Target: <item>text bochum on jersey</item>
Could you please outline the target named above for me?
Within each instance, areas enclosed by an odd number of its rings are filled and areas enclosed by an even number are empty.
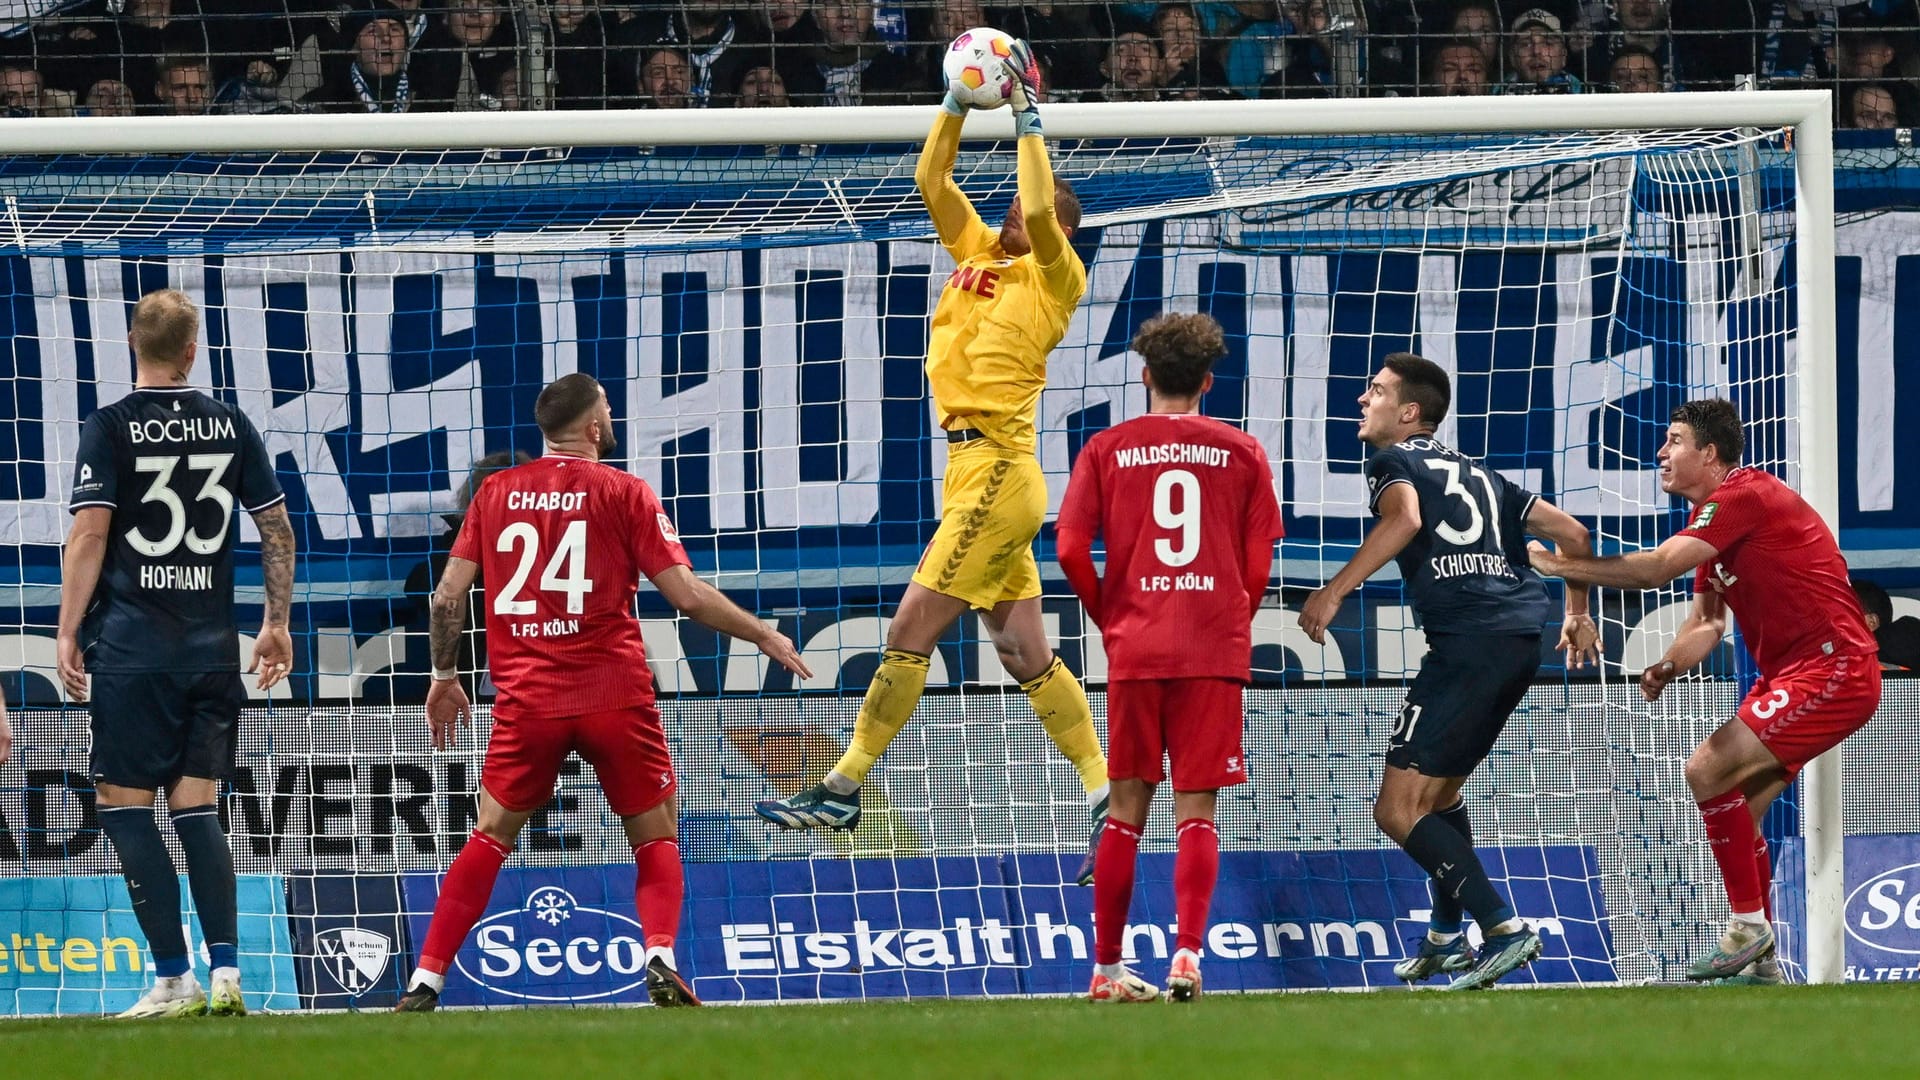
[[[99,586],[81,632],[90,670],[124,672],[238,670],[233,579],[234,511],[257,513],[284,499],[261,437],[243,412],[193,389],[144,388],[94,413],[82,427],[70,510],[104,507],[113,511]]]

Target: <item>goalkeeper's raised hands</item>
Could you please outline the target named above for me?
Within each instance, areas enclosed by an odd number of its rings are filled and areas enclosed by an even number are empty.
[[[1040,73],[1038,63],[1031,46],[1024,39],[1015,39],[1012,48],[1012,54],[1004,63],[1013,83],[1011,90],[1010,104],[1013,109],[1017,136],[1040,134],[1042,130],[1038,107],[1040,96]]]

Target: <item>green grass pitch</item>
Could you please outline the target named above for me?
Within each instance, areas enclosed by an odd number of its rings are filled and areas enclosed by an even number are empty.
[[[159,1021],[39,1020],[0,1022],[0,1043],[10,1077],[137,1076],[155,1073],[275,1080],[308,1076],[344,1080],[437,1076],[611,1080],[676,1077],[843,1078],[1138,1076],[1600,1077],[1625,1080],[1742,1075],[1878,1077],[1920,1074],[1920,986],[1878,984],[1773,988],[1646,987],[1629,989],[1210,996],[1193,1005],[1096,1006],[1074,1000],[1014,1000],[736,1007],[673,1011],[630,1009],[451,1011],[431,1015],[337,1014]]]

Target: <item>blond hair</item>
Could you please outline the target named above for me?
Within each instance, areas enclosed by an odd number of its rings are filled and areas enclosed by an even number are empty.
[[[196,339],[200,322],[198,309],[187,295],[175,289],[159,289],[144,295],[136,305],[130,325],[129,340],[137,360],[146,363],[178,366],[183,362],[188,348]]]

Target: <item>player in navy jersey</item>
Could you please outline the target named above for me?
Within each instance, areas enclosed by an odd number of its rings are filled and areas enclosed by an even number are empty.
[[[1737,409],[1726,400],[1703,398],[1676,408],[1659,456],[1662,490],[1687,498],[1694,510],[1687,526],[1653,550],[1601,559],[1535,550],[1532,561],[1541,572],[1599,585],[1649,590],[1692,572],[1694,597],[1691,610],[1662,659],[1641,672],[1641,691],[1655,701],[1670,681],[1708,658],[1727,634],[1727,612],[1732,610],[1761,675],[1736,713],[1693,750],[1684,775],[1698,805],[1733,913],[1715,949],[1689,967],[1688,978],[1762,984],[1780,982],[1769,899],[1772,864],[1758,826],[1769,806],[1809,761],[1831,749],[1871,719],[1880,701],[1881,675],[1876,646],[1831,529],[1803,499],[1770,473],[1740,464],[1745,439]]]
[[[1539,955],[1540,940],[1492,884],[1472,845],[1470,822],[1459,790],[1493,746],[1541,665],[1541,630],[1550,613],[1546,586],[1528,565],[1526,534],[1539,535],[1578,555],[1590,552],[1590,533],[1578,520],[1433,437],[1451,402],[1451,386],[1445,369],[1411,353],[1388,354],[1361,396],[1360,438],[1374,448],[1366,470],[1376,523],[1353,558],[1304,605],[1298,624],[1320,643],[1344,599],[1390,560],[1396,560],[1429,647],[1389,738],[1374,820],[1434,879],[1430,930],[1394,973],[1408,982],[1459,971],[1453,989],[1483,988]],[[1559,644],[1572,667],[1597,657],[1597,630],[1588,612],[1588,589],[1568,588]],[[1461,932],[1463,910],[1477,921],[1485,940],[1476,959]]]
[[[83,425],[76,458],[57,638],[59,677],[74,700],[90,700],[91,770],[102,827],[120,860],[134,912],[153,956],[156,982],[122,1017],[245,1013],[237,963],[236,877],[216,802],[219,783],[233,773],[236,722],[246,695],[239,672],[233,584],[234,510],[245,510],[259,527],[265,598],[263,623],[248,667],[262,690],[277,684],[291,670],[289,619],[295,542],[271,460],[257,431],[242,412],[186,384],[197,355],[198,311],[186,295],[170,289],[147,294],[136,305],[128,336],[138,372],[132,394],[95,412]],[[211,1003],[190,968],[175,868],[153,818],[155,793],[165,789],[172,824],[186,857],[190,885],[210,960]]]
[[[433,679],[426,705],[434,747],[451,748],[458,723],[471,723],[470,704],[456,669],[470,588],[478,578],[486,582],[488,658],[497,696],[482,778],[476,827],[445,875],[418,965],[395,1011],[422,1012],[436,1008],[446,970],[487,905],[499,871],[529,817],[552,798],[562,765],[573,751],[591,763],[612,811],[620,817],[636,858],[635,908],[645,939],[642,963],[650,999],[658,1006],[699,1005],[672,951],[685,894],[677,842],[676,779],[633,606],[643,574],[677,610],[714,630],[752,642],[768,657],[803,678],[812,676],[790,640],[736,605],[690,570],[688,558],[658,497],[645,481],[601,462],[616,446],[610,405],[599,382],[579,372],[557,379],[536,399],[535,414],[546,444],[542,458],[490,475],[475,494],[430,604]]]
[[[1162,758],[1171,758],[1178,843],[1175,867],[1177,940],[1166,983],[1170,999],[1189,1002],[1201,993],[1200,951],[1220,861],[1215,812],[1218,789],[1244,783],[1242,688],[1251,675],[1251,618],[1266,591],[1281,520],[1265,449],[1254,438],[1227,424],[1199,414],[1199,401],[1212,384],[1211,367],[1226,352],[1221,327],[1205,314],[1171,314],[1148,321],[1135,337],[1132,348],[1144,358],[1150,412],[1097,434],[1080,450],[1057,522],[1059,563],[1100,631],[1110,665],[1108,699],[1110,814],[1097,848],[1095,869],[1096,967],[1088,997],[1096,1002],[1152,1001],[1159,991],[1123,966],[1122,951],[1138,846],[1155,787],[1167,778]],[[1105,540],[1106,573],[1096,576],[1090,548],[1095,536]]]

